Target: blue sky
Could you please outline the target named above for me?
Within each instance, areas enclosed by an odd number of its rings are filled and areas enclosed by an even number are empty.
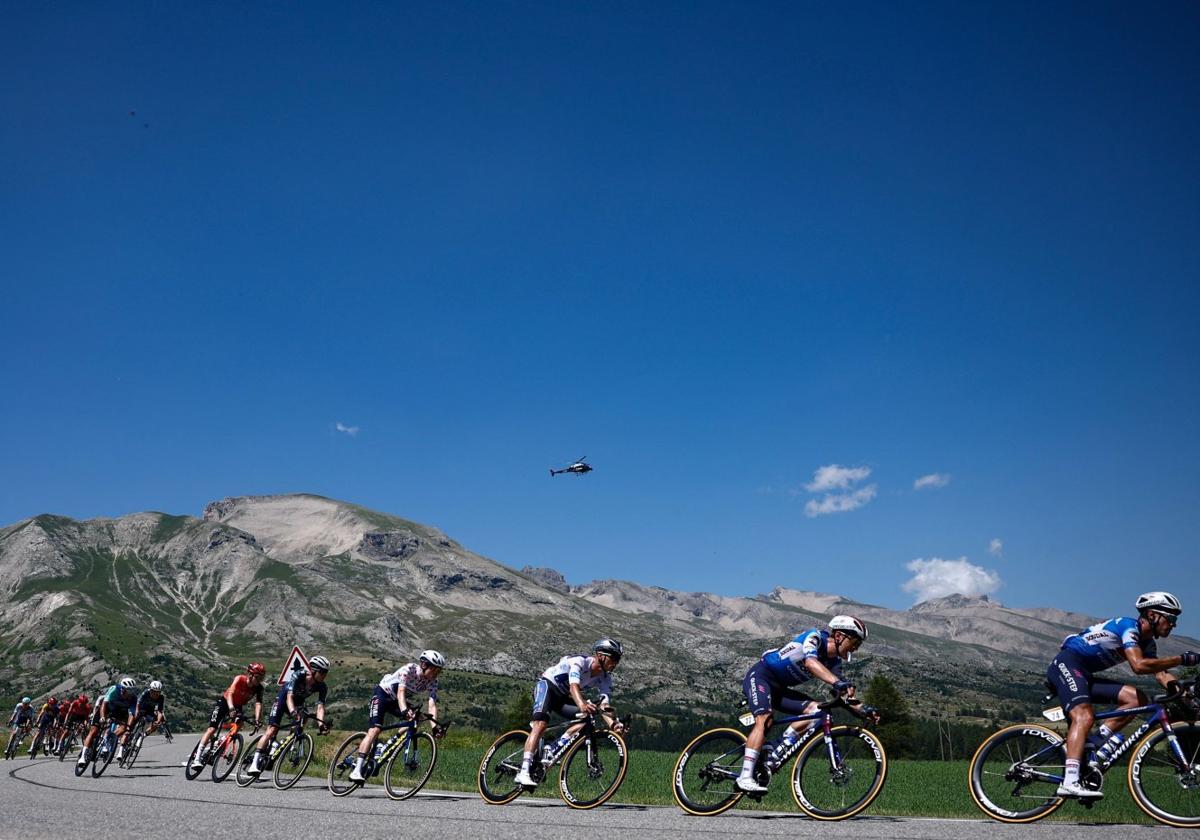
[[[304,491],[348,500],[438,526],[474,550],[511,565],[552,565],[576,583],[603,576],[735,595],[790,585],[901,608],[950,580],[1010,602],[1117,614],[1144,588],[1173,588],[1197,612],[1199,340],[1200,12],[1195,4],[953,4],[826,6],[811,4],[203,4],[61,4],[12,7],[0,38],[0,216],[4,327],[0,334],[0,523],[48,511],[84,518],[151,509],[198,514],[207,501],[229,495]],[[546,474],[584,454],[597,468],[584,478]]]

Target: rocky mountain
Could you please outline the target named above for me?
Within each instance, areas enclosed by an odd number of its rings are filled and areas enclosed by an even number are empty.
[[[738,597],[680,592],[624,581],[602,580],[571,587],[555,570],[526,567],[519,572],[470,551],[433,527],[311,494],[228,498],[208,505],[200,518],[150,512],[83,521],[43,514],[0,529],[0,693],[44,693],[96,687],[122,673],[172,675],[182,694],[198,704],[248,658],[279,662],[294,643],[337,657],[341,667],[373,673],[430,645],[444,651],[456,670],[531,679],[554,658],[606,634],[622,638],[630,651],[618,674],[623,693],[649,703],[723,708],[734,695],[746,664],[765,648],[838,612],[852,612],[871,624],[871,641],[856,667],[864,673],[887,672],[916,698],[943,705],[947,696],[977,705],[1031,698],[1038,693],[1038,673],[1063,637],[1095,619],[1059,610],[1014,610],[986,598],[952,596],[899,612],[833,595],[779,588],[762,595]],[[1177,650],[1196,641],[1172,639],[1163,650]]]

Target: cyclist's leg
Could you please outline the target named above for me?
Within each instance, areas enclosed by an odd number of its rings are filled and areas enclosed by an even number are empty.
[[[784,690],[777,699],[777,710],[789,715],[802,715],[816,713],[818,706],[817,701],[799,692]],[[773,758],[776,750],[781,752],[796,742],[807,731],[818,722],[818,718],[808,720],[794,721],[785,728],[779,741],[774,743],[772,752]]]
[[[756,793],[767,790],[753,779],[753,772],[768,729],[772,725],[774,702],[780,693],[779,687],[770,680],[765,666],[761,661],[756,663],[746,672],[743,682],[743,692],[750,710],[754,717],[754,725],[747,738],[744,752],[742,769],[737,782],[740,789]]]
[[[559,711],[566,705],[568,698],[552,686],[549,680],[539,679],[533,690],[532,710],[530,725],[530,733],[526,740],[520,769],[514,779],[517,784],[531,786],[535,783],[530,774],[538,746],[547,727],[552,712]]]
[[[1069,721],[1068,733],[1065,746],[1066,758],[1063,784],[1059,789],[1060,795],[1080,795],[1084,792],[1079,784],[1080,766],[1084,755],[1087,736],[1094,722],[1094,710],[1091,699],[1092,675],[1071,651],[1063,649],[1051,662],[1046,673],[1047,681],[1054,687]]]
[[[1134,708],[1148,703],[1148,697],[1139,689],[1132,685],[1125,685],[1109,680],[1095,679],[1092,686],[1091,697],[1097,703],[1116,706],[1117,710]],[[1103,720],[1099,731],[1106,739],[1122,729],[1134,718],[1133,714],[1117,718],[1111,718]]]
[[[223,695],[218,697],[210,712],[209,725],[203,734],[193,757],[192,767],[196,769],[203,767],[202,754],[204,749],[211,740],[218,729],[227,717],[230,712]]]
[[[358,751],[355,756],[355,765],[348,778],[354,782],[365,781],[365,763],[374,743],[382,728],[388,714],[399,717],[400,713],[398,702],[389,696],[381,686],[376,685],[369,705],[369,716],[366,734],[360,743]]]
[[[267,727],[257,744],[249,770],[250,775],[258,775],[261,771],[273,738],[279,730],[282,720],[282,715],[286,713],[286,702],[282,691],[273,704],[269,714]]]

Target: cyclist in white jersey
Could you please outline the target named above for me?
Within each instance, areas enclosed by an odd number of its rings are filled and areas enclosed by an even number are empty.
[[[1180,666],[1192,666],[1200,662],[1200,654],[1189,651],[1179,656],[1157,657],[1156,639],[1168,637],[1182,611],[1181,602],[1172,593],[1156,591],[1142,594],[1136,601],[1138,618],[1122,617],[1099,623],[1065,639],[1059,652],[1047,668],[1047,681],[1054,687],[1069,718],[1064,779],[1056,795],[1092,799],[1102,798],[1102,791],[1080,785],[1079,776],[1088,734],[1094,722],[1093,700],[1116,704],[1118,708],[1132,708],[1148,703],[1146,695],[1134,686],[1095,677],[1094,673],[1126,661],[1137,675],[1152,675],[1172,694],[1180,687],[1168,670]],[[1105,741],[1098,750],[1110,751],[1118,746],[1122,738],[1119,732],[1132,717],[1107,719],[1099,730]]]
[[[609,701],[612,689],[611,674],[619,662],[623,653],[623,646],[616,640],[605,638],[593,644],[593,656],[579,655],[565,656],[543,673],[534,687],[533,712],[530,724],[531,730],[526,742],[521,768],[514,778],[516,784],[532,789],[537,784],[530,775],[534,754],[553,711],[570,718],[579,712],[591,714],[600,711],[606,714],[611,708]],[[588,700],[582,692],[586,689],[595,689],[599,694],[599,704]],[[561,738],[566,739],[578,729],[581,723],[567,729]],[[619,731],[622,727],[619,722],[611,720],[612,729]]]
[[[416,707],[410,704],[414,694],[428,693],[428,714],[437,719],[438,676],[445,665],[445,657],[436,650],[429,649],[420,654],[418,663],[409,663],[390,674],[384,675],[374,690],[369,709],[368,727],[355,758],[355,765],[348,777],[353,782],[365,782],[364,769],[367,756],[384,723],[387,713],[410,721],[416,717]],[[434,733],[437,737],[442,730],[435,728]]]

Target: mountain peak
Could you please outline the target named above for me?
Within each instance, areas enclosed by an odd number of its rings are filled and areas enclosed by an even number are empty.
[[[995,609],[1002,608],[1003,604],[990,598],[986,595],[971,596],[958,593],[925,600],[909,608],[909,612],[939,612],[947,609],[978,608]]]

